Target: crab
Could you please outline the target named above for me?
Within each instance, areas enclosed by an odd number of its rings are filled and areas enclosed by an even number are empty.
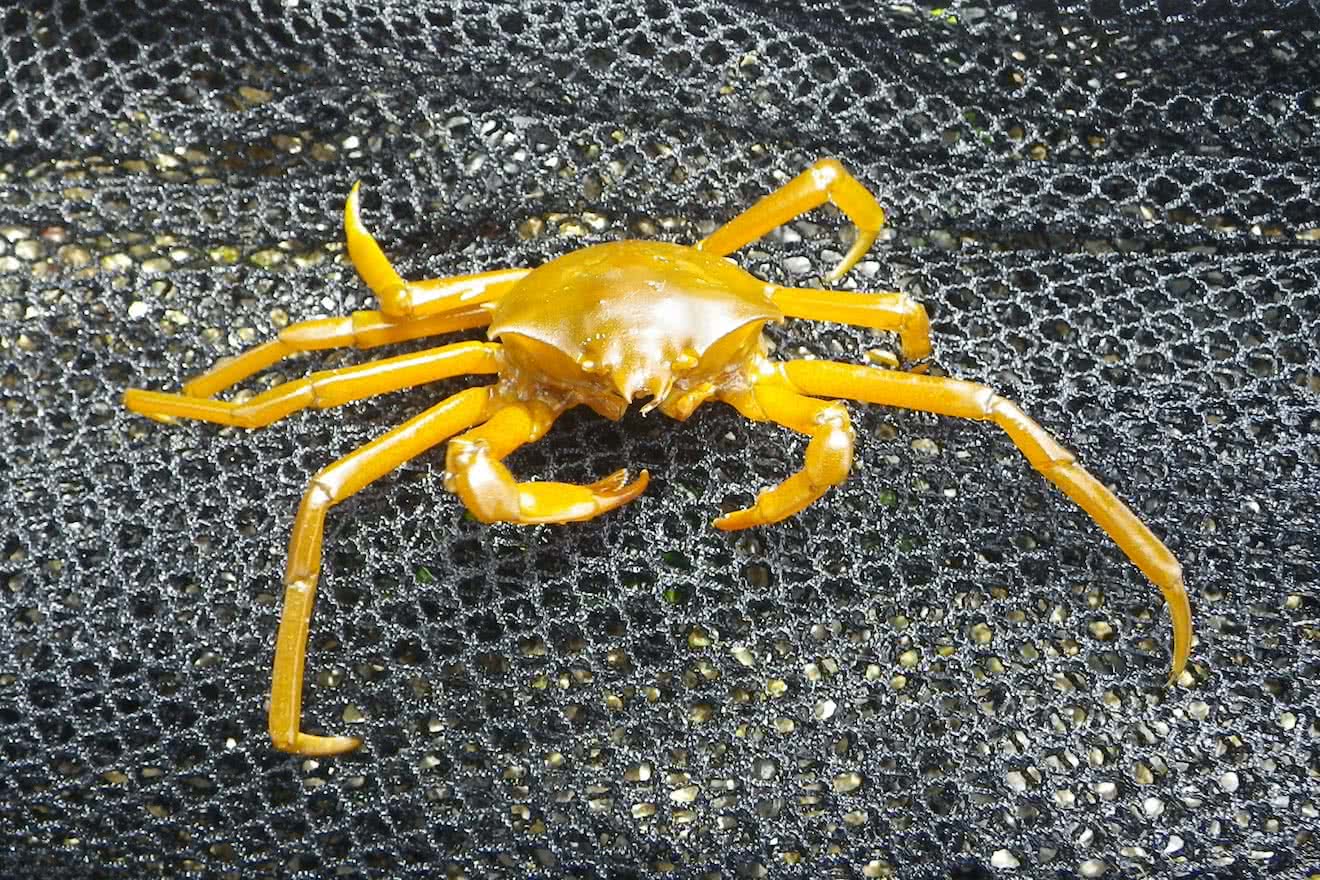
[[[284,579],[285,591],[275,650],[268,720],[273,746],[285,752],[318,756],[342,754],[361,746],[360,738],[304,733],[301,717],[306,652],[328,510],[399,466],[448,439],[444,483],[481,522],[562,523],[592,519],[636,499],[648,485],[646,470],[630,481],[624,469],[588,485],[517,481],[502,461],[515,450],[544,436],[561,413],[581,404],[617,421],[635,400],[648,397],[645,407],[682,421],[709,400],[724,402],[750,420],[775,423],[807,436],[804,467],[745,507],[714,519],[719,530],[738,530],[783,521],[815,501],[850,474],[855,436],[841,398],[993,423],[1005,432],[1031,465],[1087,512],[1161,592],[1170,608],[1174,638],[1170,683],[1185,669],[1192,633],[1190,608],[1178,561],[1153,532],[1046,431],[1011,402],[984,385],[923,372],[808,359],[776,360],[769,356],[763,326],[787,317],[853,324],[897,334],[905,361],[918,363],[932,352],[925,308],[902,292],[867,293],[779,286],[758,279],[725,258],[775,228],[829,201],[856,227],[855,241],[826,279],[837,281],[870,249],[887,216],[873,195],[835,160],[824,158],[693,246],[628,239],[585,247],[532,269],[514,268],[408,282],[397,273],[360,218],[359,183],[352,187],[343,212],[348,256],[381,309],[290,324],[275,339],[227,360],[185,383],[180,394],[129,389],[122,400],[129,410],[163,421],[184,418],[255,429],[307,408],[326,408],[405,388],[472,373],[495,376],[494,383],[459,391],[318,472],[310,481],[294,519]],[[237,402],[214,399],[216,394],[295,353],[349,346],[365,349],[485,326],[488,341],[463,341],[359,365],[312,373]]]

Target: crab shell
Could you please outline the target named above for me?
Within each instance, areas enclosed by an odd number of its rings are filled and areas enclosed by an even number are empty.
[[[782,321],[784,313],[771,301],[772,287],[723,258],[679,244],[628,240],[594,246],[562,256],[532,271],[496,304],[488,336],[503,343],[513,385],[526,394],[555,390],[611,419],[619,419],[636,397],[651,396],[645,409],[658,408],[668,415],[683,419],[721,386],[737,380],[737,372],[753,362],[764,347],[761,329],[766,321]]]

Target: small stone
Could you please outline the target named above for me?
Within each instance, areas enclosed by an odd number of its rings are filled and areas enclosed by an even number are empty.
[[[273,93],[268,91],[249,86],[241,86],[238,91],[240,96],[246,101],[253,104],[263,104],[273,100]]]
[[[27,239],[17,243],[14,248],[14,252],[16,256],[25,261],[34,261],[44,256],[45,252],[44,246],[40,240],[36,239]]]
[[[755,658],[751,651],[743,646],[736,646],[731,649],[731,653],[734,657],[742,666],[749,668],[755,666]]]
[[[835,793],[844,794],[852,793],[858,790],[863,784],[863,778],[860,773],[852,772],[848,772],[835,777],[832,784]]]
[[[250,261],[255,265],[262,268],[269,268],[278,265],[284,261],[286,256],[282,251],[275,249],[265,249],[255,253],[250,257]]]
[[[924,456],[932,458],[938,456],[940,452],[940,447],[932,440],[928,438],[919,438],[912,441],[911,448]]]
[[[1112,625],[1104,621],[1097,621],[1089,624],[1088,628],[1094,638],[1101,641],[1111,641],[1114,636],[1114,629]]]
[[[689,785],[670,792],[670,798],[673,802],[681,804],[691,803],[695,800],[699,792],[698,786],[694,785]]]
[[[1109,868],[1108,864],[1104,861],[1100,859],[1088,859],[1080,865],[1080,872],[1085,877],[1098,877],[1102,876],[1108,872]]]

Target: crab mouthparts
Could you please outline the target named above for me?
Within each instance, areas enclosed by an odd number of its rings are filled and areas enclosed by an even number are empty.
[[[673,388],[674,378],[668,370],[655,370],[619,369],[612,372],[611,377],[616,389],[621,397],[629,403],[641,397],[651,397],[650,401],[642,407],[642,413],[647,413],[661,404],[668,396]]]

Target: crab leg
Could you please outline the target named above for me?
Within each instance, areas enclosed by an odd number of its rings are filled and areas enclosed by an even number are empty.
[[[1189,653],[1192,630],[1190,606],[1178,561],[1150,529],[1046,432],[1015,405],[985,386],[955,379],[881,370],[857,365],[820,361],[787,361],[781,367],[790,383],[806,394],[850,398],[870,403],[900,407],[943,415],[993,422],[1006,432],[1032,466],[1062,490],[1100,525],[1138,568],[1160,589],[1169,607],[1174,631],[1174,642],[1170,683],[1182,673]]]
[[[350,346],[366,349],[487,325],[490,319],[489,311],[479,306],[472,307],[412,321],[396,321],[377,311],[358,311],[349,316],[309,320],[293,324],[280,331],[278,338],[221,361],[184,384],[181,393],[194,397],[210,397],[296,353]]]
[[[778,522],[800,511],[848,476],[852,465],[854,434],[847,411],[842,405],[805,396],[791,387],[779,376],[759,380],[748,390],[721,393],[720,398],[734,406],[747,418],[759,421],[771,421],[810,436],[803,468],[774,488],[760,492],[752,507],[728,513],[715,520],[714,525],[723,530],[736,530]]]
[[[344,220],[347,249],[351,260],[365,284],[377,295],[385,315],[397,319],[419,318],[492,302],[500,297],[531,271],[519,268],[411,282],[405,281],[393,267],[375,239],[361,221],[359,196],[360,183],[354,183],[346,202]]]
[[[903,292],[857,293],[814,289],[772,286],[772,301],[789,317],[838,322],[895,332],[899,335],[905,361],[917,361],[930,355],[931,349],[928,317],[923,306]]]
[[[395,468],[480,420],[488,408],[490,388],[480,387],[461,391],[321,470],[309,483],[294,521],[285,578],[285,596],[275,650],[268,728],[274,744],[279,750],[306,755],[333,755],[353,750],[362,743],[358,738],[338,736],[329,737],[306,734],[299,730],[308,633],[321,562],[325,518],[328,510]]]
[[[831,282],[839,279],[867,252],[885,221],[885,213],[872,194],[833,158],[818,161],[779,189],[767,195],[700,242],[696,248],[721,256],[731,253],[792,219],[829,201],[845,213],[856,225],[856,237],[853,245],[834,270],[825,277]]]
[[[262,427],[305,408],[326,408],[446,378],[473,373],[493,373],[499,370],[501,346],[495,343],[462,342],[354,366],[318,372],[304,378],[284,383],[241,403],[134,389],[125,392],[123,402],[130,410],[156,419],[187,418],[246,428]]]
[[[358,188],[355,184],[346,207],[345,226],[349,255],[362,278],[383,302],[383,311],[358,311],[349,316],[309,320],[293,324],[279,332],[278,338],[220,362],[183,385],[182,394],[208,398],[295,353],[349,346],[365,349],[487,325],[490,321],[490,305],[526,275],[529,270],[515,269],[407,282],[398,276],[369,232],[363,227],[358,211]]]
[[[558,523],[588,520],[631,501],[647,487],[649,476],[645,469],[629,485],[626,471],[620,470],[593,484],[579,485],[556,482],[516,482],[501,460],[519,447],[542,437],[560,413],[539,402],[511,402],[500,406],[486,422],[451,441],[446,455],[447,488],[458,495],[476,518],[483,522]]]

